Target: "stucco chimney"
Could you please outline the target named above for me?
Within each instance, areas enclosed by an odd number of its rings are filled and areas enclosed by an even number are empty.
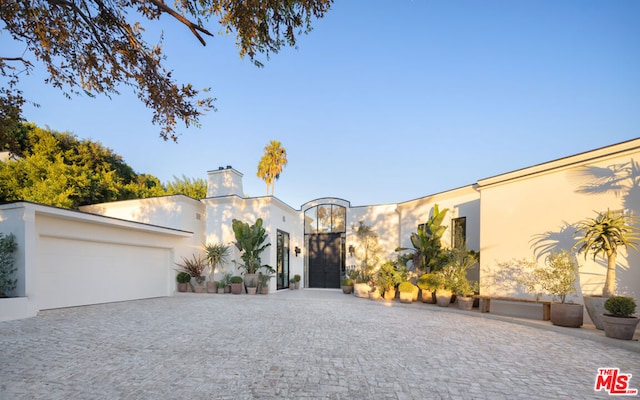
[[[244,197],[242,180],[243,174],[234,169],[230,166],[225,167],[220,167],[216,170],[208,171],[208,176],[207,197],[215,197],[231,195],[236,195],[240,197]]]

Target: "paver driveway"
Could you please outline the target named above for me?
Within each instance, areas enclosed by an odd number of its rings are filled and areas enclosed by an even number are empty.
[[[434,305],[375,302],[348,296],[333,290],[298,290],[259,296],[210,295],[200,294],[47,311],[35,318],[0,323],[0,399],[267,399],[271,398],[318,399],[598,399],[610,397],[605,391],[595,392],[594,385],[598,367],[613,367],[632,374],[631,387],[640,388],[640,352],[621,347],[612,339],[596,341],[554,331],[501,321],[476,314],[471,316],[439,309]]]

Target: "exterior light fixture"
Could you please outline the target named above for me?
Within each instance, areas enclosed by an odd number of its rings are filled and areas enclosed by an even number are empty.
[[[295,251],[295,256],[297,257],[301,251],[301,249],[297,246],[295,246],[294,253]]]
[[[353,245],[350,245],[348,249],[349,254],[352,258],[353,257],[355,253],[355,249]]]

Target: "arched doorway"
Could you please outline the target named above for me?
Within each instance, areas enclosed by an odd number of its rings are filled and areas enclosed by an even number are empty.
[[[332,204],[321,204],[305,210],[305,243],[308,250],[307,257],[307,266],[308,286],[312,288],[340,288],[340,279],[345,267],[346,210],[343,206]]]

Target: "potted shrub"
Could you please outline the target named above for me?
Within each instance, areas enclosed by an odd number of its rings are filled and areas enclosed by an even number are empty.
[[[232,276],[230,280],[231,289],[231,293],[234,294],[240,294],[242,293],[243,279],[241,276]]]
[[[410,282],[406,281],[398,285],[399,296],[400,302],[405,303],[411,303],[413,300],[415,290],[418,288]]]
[[[240,264],[240,268],[244,269],[245,282],[251,279],[257,279],[257,272],[260,268],[264,268],[272,272],[274,271],[272,267],[261,264],[261,254],[272,244],[267,242],[268,236],[264,227],[262,218],[258,218],[252,226],[247,223],[236,219],[232,219],[232,227],[236,240],[235,245],[242,253],[241,258],[244,264]]]
[[[191,259],[182,257],[182,263],[176,263],[181,269],[180,271],[186,272],[190,275],[191,279],[190,283],[191,283],[194,292],[198,293],[202,293],[206,290],[205,286],[206,278],[203,273],[206,266],[205,260],[202,256],[193,254]]]
[[[274,275],[270,273],[264,273],[260,272],[258,275],[258,293],[263,294],[268,294],[269,292],[269,283],[271,279],[272,279]]]
[[[452,293],[452,289],[445,287],[445,278],[441,270],[433,273],[428,274],[428,285],[435,289],[436,301],[437,305],[441,307],[448,307],[451,301]]]
[[[181,292],[187,292],[189,287],[189,283],[191,279],[191,276],[186,272],[182,271],[177,274],[176,279],[178,283],[178,291]]]
[[[225,282],[221,280],[217,282],[217,293],[220,294],[224,294],[226,286],[227,286]]]
[[[468,280],[465,275],[458,277],[453,289],[456,294],[459,309],[469,311],[473,309],[474,300],[473,296],[477,290],[478,286],[477,282]]]
[[[205,257],[210,268],[209,276],[209,280],[207,283],[207,292],[214,293],[218,290],[218,285],[214,278],[216,268],[220,266],[221,267],[227,262],[229,246],[222,243],[208,243],[203,246],[206,254]]]
[[[254,277],[250,277],[249,279],[245,279],[244,282],[246,287],[247,293],[247,294],[251,295],[255,295],[257,291],[258,287],[258,283]]]
[[[353,280],[349,279],[350,278],[346,278],[341,280],[341,288],[344,294],[352,294],[353,290]]]
[[[396,267],[395,263],[392,261],[387,261],[381,265],[376,277],[377,284],[383,294],[383,298],[386,300],[393,300],[396,295],[396,286],[400,284],[403,280],[403,277],[401,273]]]
[[[603,330],[603,325],[600,317],[604,312],[604,303],[607,298],[616,294],[616,262],[618,247],[630,248],[638,250],[636,245],[640,240],[637,227],[631,225],[631,217],[608,211],[604,213],[598,213],[597,218],[588,218],[578,223],[576,233],[577,241],[573,247],[578,249],[578,253],[584,253],[585,257],[591,252],[594,260],[600,255],[607,260],[607,269],[602,296],[584,296],[584,300],[589,316],[597,328]]]
[[[295,289],[300,289],[300,285],[301,277],[299,274],[295,274],[297,275],[294,275]]]
[[[381,298],[381,294],[379,289],[374,284],[371,289],[369,293],[369,299],[372,300],[378,300]]]
[[[603,314],[602,318],[605,334],[607,337],[626,340],[632,340],[637,326],[640,320],[633,316],[636,309],[636,303],[633,298],[622,296],[610,296],[605,302],[604,307],[608,313]]]
[[[290,290],[294,290],[295,288],[295,278],[291,278],[289,281],[290,284],[289,287]]]
[[[418,287],[421,291],[421,298],[423,303],[435,304],[435,293],[436,287],[431,286],[430,281],[431,283],[431,276],[432,272],[427,274],[424,274],[419,277],[417,284]]]

